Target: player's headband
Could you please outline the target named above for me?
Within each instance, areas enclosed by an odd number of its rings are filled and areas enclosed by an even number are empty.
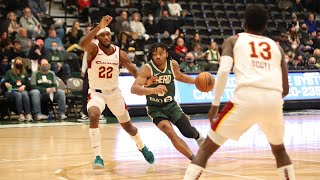
[[[96,35],[98,36],[100,34],[104,32],[108,32],[111,33],[111,31],[109,27],[105,27],[103,28],[102,28],[98,31]]]

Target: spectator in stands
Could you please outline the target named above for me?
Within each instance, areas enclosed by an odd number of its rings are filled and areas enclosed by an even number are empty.
[[[120,16],[118,20],[116,22],[116,31],[118,32],[120,41],[121,41],[121,49],[124,49],[127,44],[128,37],[134,40],[138,38],[138,33],[132,31],[128,17],[128,15],[127,11],[123,10],[120,14]]]
[[[290,58],[288,54],[285,54],[284,58],[285,56],[285,59],[286,63],[287,61],[288,70],[295,70],[295,68],[293,62],[293,58]]]
[[[290,51],[291,46],[291,42],[290,44],[287,39],[287,34],[285,33],[281,33],[280,37],[279,38],[279,44],[283,49],[283,50],[287,52],[289,49]]]
[[[0,77],[3,77],[5,75],[7,71],[11,69],[11,61],[9,61],[7,56],[3,56],[3,57],[0,56],[1,61],[0,68]]]
[[[187,47],[185,46],[185,42],[183,38],[180,37],[176,39],[175,53],[176,55],[174,59],[178,61],[179,62],[183,60],[185,58],[186,54],[188,51]]]
[[[295,27],[295,29],[298,33],[299,31],[299,27],[300,29],[299,22],[297,19],[297,17],[295,13],[293,13],[291,17],[291,21],[290,22],[289,27]]]
[[[294,12],[299,12],[303,13],[305,10],[303,6],[303,5],[300,0],[293,0],[292,4],[291,5],[291,11]]]
[[[79,21],[74,21],[73,24],[72,28],[69,30],[65,37],[65,39],[67,43],[67,44],[71,45],[75,44],[79,44],[79,42],[84,33],[83,32],[81,29]]]
[[[32,60],[35,60],[40,61],[43,57],[44,59],[44,41],[41,39],[37,39],[34,44],[34,45],[30,50],[28,58]]]
[[[305,21],[306,24],[308,28],[308,32],[309,34],[314,31],[317,31],[318,26],[316,21],[315,20],[314,15],[313,13],[309,13],[308,16],[308,17]]]
[[[206,54],[202,52],[201,44],[197,43],[193,46],[193,50],[190,52],[193,53],[194,56],[197,63],[201,68],[201,70],[204,70],[208,65],[208,63],[205,58],[206,56]]]
[[[167,5],[171,16],[181,16],[182,9],[180,4],[175,2],[177,1],[175,0],[170,0],[170,1]]]
[[[315,62],[320,64],[320,47],[316,49],[315,49],[313,53],[313,58],[314,56],[316,60],[317,61]]]
[[[310,54],[310,55],[312,54],[314,50],[313,45],[313,41],[311,37],[309,37],[309,38],[305,40],[305,43],[301,43],[301,48],[300,46],[301,51],[305,54]]]
[[[314,69],[318,69],[319,71],[319,65],[318,65],[315,57],[311,56],[308,60],[306,64],[306,69],[310,70]]]
[[[165,0],[152,0],[152,2],[148,13],[152,13],[154,17],[160,17],[162,12],[164,9],[168,10],[168,8],[165,2]]]
[[[120,7],[128,7],[130,4],[130,0],[119,0],[120,2]]]
[[[39,71],[32,74],[31,83],[33,89],[30,92],[31,101],[33,105],[33,112],[36,120],[48,119],[48,116],[42,114],[41,111],[41,101],[48,101],[51,99],[50,96],[52,97],[53,95],[53,101],[55,101],[58,103],[59,113],[58,118],[62,120],[68,118],[65,114],[65,110],[66,102],[65,93],[62,89],[57,89],[57,81],[54,72],[50,71],[50,66],[48,60],[44,59],[43,58],[40,62],[40,69]]]
[[[54,28],[56,32],[56,36],[62,40],[63,40],[63,39],[65,36],[65,30],[63,26],[63,23],[61,19],[57,19],[53,25],[50,27],[53,27]],[[49,27],[49,29],[48,32],[50,29]]]
[[[278,4],[278,8],[282,10],[289,10],[291,7],[291,1],[289,0],[279,0]]]
[[[7,14],[8,28],[8,33],[10,38],[11,36],[12,40],[14,39],[16,35],[19,31],[20,26],[17,21],[17,17],[15,13],[12,11]]]
[[[29,6],[31,10],[33,15],[38,19],[41,20],[41,19],[46,13],[47,9],[45,5],[45,0],[29,0],[28,3]]]
[[[295,26],[291,26],[289,29],[289,31],[287,33],[287,38],[286,38],[289,43],[292,43],[294,41],[298,43],[299,45],[300,43],[300,38],[298,32],[297,33],[296,28]]]
[[[65,49],[61,39],[57,36],[57,34],[55,28],[50,28],[48,31],[48,36],[44,41],[44,47],[45,53],[48,53],[51,48],[51,42],[53,42],[53,41],[57,43],[58,45],[59,46],[55,49],[59,49],[57,50],[61,51],[65,52]]]
[[[220,56],[218,44],[215,42],[211,42],[210,47],[205,53],[207,62],[208,64],[205,68],[204,70],[207,71],[217,71],[219,67]]]
[[[189,42],[187,48],[190,49],[194,49],[192,48],[196,45],[195,44],[199,43],[197,44],[201,44],[200,36],[199,33],[195,33],[192,38]]]
[[[148,40],[150,35],[146,34],[146,30],[142,22],[140,22],[140,13],[136,12],[132,14],[132,21],[130,21],[130,26],[132,31],[138,34],[140,39],[143,39]]]
[[[183,62],[178,66],[180,66],[180,70],[185,73],[193,73],[200,72],[201,70],[200,66],[199,65],[195,63],[195,59],[193,54],[189,52],[190,53],[187,53],[185,57]]]
[[[31,70],[32,72],[36,72],[38,70],[38,66],[39,62],[43,57],[44,59],[44,47],[43,49],[44,43],[42,39],[37,39],[34,44],[34,45],[31,49],[29,53],[29,57],[28,57],[31,61]]]
[[[11,40],[8,36],[8,33],[4,31],[4,32],[1,33],[0,40],[0,54],[7,54],[10,49],[12,46]]]
[[[60,50],[59,46],[58,46],[57,42],[53,41],[52,40],[50,50],[47,54],[46,58],[50,64],[51,66],[52,71],[54,72],[56,76],[59,76],[62,80],[66,81],[71,75],[70,68],[69,64],[65,63],[64,64],[63,55],[64,52]]]
[[[45,36],[45,33],[39,21],[32,15],[31,10],[29,7],[26,7],[24,10],[24,14],[20,19],[20,23],[22,27],[26,28],[28,33],[28,37],[32,38],[43,37]]]
[[[154,16],[153,17],[152,13],[150,13],[146,16],[149,17],[145,20],[144,25],[147,34],[150,35],[154,36],[157,32],[156,21],[155,23]]]
[[[170,19],[169,20],[169,15],[168,10],[165,10],[165,8],[162,12],[162,16],[160,20],[158,21],[157,26],[158,38],[169,38],[172,34],[172,39],[174,39],[178,36],[179,30],[179,23],[177,21]]]
[[[25,66],[21,57],[16,57],[13,64],[13,68],[8,71],[7,72],[4,78],[4,82],[7,89],[6,95],[9,99],[13,99],[17,112],[19,116],[19,121],[31,121],[32,119],[31,113],[30,110],[30,102],[28,92],[29,87],[30,89],[30,83],[28,77],[29,77],[26,71]],[[26,114],[26,116],[23,115]]]
[[[26,57],[26,56],[21,50],[21,45],[20,41],[15,41],[13,42],[13,46],[10,50],[7,55],[9,60],[10,61],[16,58],[17,57],[27,58]]]
[[[28,56],[30,50],[33,45],[33,41],[29,38],[27,36],[27,29],[22,27],[19,30],[19,34],[16,35],[15,40],[15,41],[19,41],[21,44],[21,51],[26,55],[24,56]]]

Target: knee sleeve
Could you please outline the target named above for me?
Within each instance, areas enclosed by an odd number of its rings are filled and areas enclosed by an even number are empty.
[[[130,121],[130,116],[128,111],[126,109],[124,113],[124,114],[120,116],[117,116],[117,118],[119,122],[120,123],[124,123]]]
[[[191,125],[189,120],[186,116],[185,114],[182,114],[181,118],[177,121],[175,125],[177,126],[179,130],[183,135],[184,136],[188,138],[196,138],[199,134],[197,130],[192,126]]]

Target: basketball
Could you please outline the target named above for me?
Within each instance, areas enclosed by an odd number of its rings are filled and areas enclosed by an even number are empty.
[[[199,74],[198,75],[195,80],[195,85],[198,90],[202,92],[208,92],[212,90],[214,86],[215,80],[213,76],[213,75],[208,72],[202,72]]]

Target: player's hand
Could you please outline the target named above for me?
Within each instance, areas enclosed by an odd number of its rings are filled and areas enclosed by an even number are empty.
[[[155,83],[157,79],[157,76],[150,76],[152,77],[148,78],[144,85],[145,86],[150,86],[150,85]]]
[[[218,112],[219,106],[217,106],[211,105],[211,107],[208,113],[208,118],[211,124],[213,123],[213,120],[216,115]]]
[[[167,89],[165,85],[158,85],[158,86],[154,88],[154,94],[165,94],[167,91]]]
[[[100,28],[103,28],[109,25],[111,22],[113,18],[111,16],[107,15],[103,17],[100,22],[99,25]]]

